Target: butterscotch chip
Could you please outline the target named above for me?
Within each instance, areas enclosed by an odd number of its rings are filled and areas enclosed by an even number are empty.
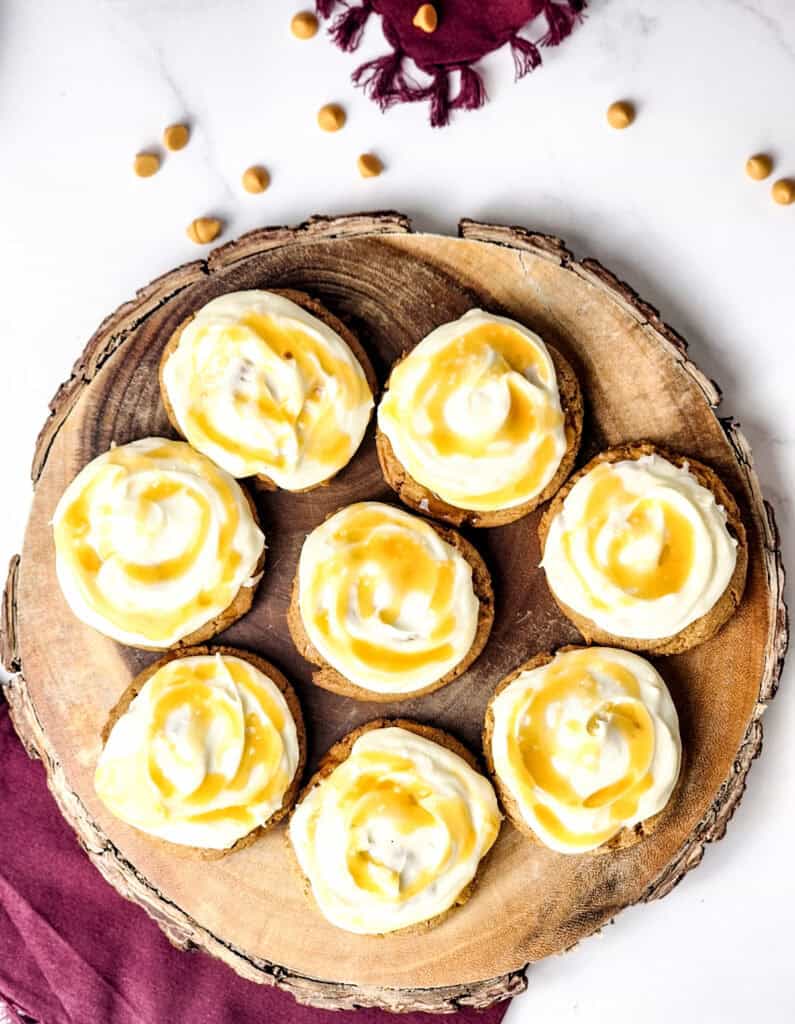
[[[163,136],[163,142],[167,149],[171,151],[178,151],[184,148],[188,143],[190,136],[190,131],[187,125],[179,123],[169,125],[164,129]]]
[[[339,130],[344,126],[346,119],[345,111],[338,104],[327,104],[320,108],[317,117],[318,124],[322,130],[329,132],[335,132]]]
[[[360,174],[363,178],[375,177],[381,174],[383,167],[381,160],[373,154],[366,153],[359,156],[357,163]]]
[[[750,157],[747,161],[745,167],[747,175],[755,180],[762,180],[768,177],[772,170],[772,160],[767,154],[757,154]]]
[[[261,166],[255,165],[248,168],[242,175],[242,184],[245,190],[250,193],[255,194],[264,192],[268,187],[270,183],[270,177],[266,169]]]
[[[635,110],[633,105],[626,101],[617,101],[610,105],[607,112],[607,118],[608,122],[613,128],[621,130],[626,128],[635,120]]]
[[[772,196],[775,202],[782,205],[789,205],[795,202],[795,180],[789,179],[779,179],[772,185]]]
[[[136,155],[134,162],[134,171],[137,176],[142,177],[149,177],[157,173],[160,167],[160,158],[156,153],[146,152],[141,152]]]
[[[221,221],[215,218],[198,218],[193,220],[186,230],[186,232],[191,241],[197,244],[202,245],[208,244],[218,237],[222,229],[222,225]]]
[[[438,17],[437,12],[433,4],[427,3],[422,5],[417,9],[412,22],[413,26],[427,33],[431,33],[435,31],[438,25]]]
[[[318,32],[318,19],[311,11],[304,11],[296,14],[291,21],[291,31],[295,37],[304,40],[312,38]]]

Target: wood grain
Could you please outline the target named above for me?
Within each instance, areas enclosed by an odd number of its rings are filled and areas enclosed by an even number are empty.
[[[152,283],[103,323],[55,397],[33,459],[35,495],[21,561],[12,563],[4,605],[3,660],[14,674],[7,692],[16,726],[29,749],[43,758],[54,795],[98,869],[122,894],[144,906],[176,944],[206,949],[247,977],[289,989],[299,1000],[328,1007],[380,1005],[399,1010],[484,1006],[522,989],[525,964],[570,947],[608,922],[625,906],[666,894],[700,858],[706,843],[721,837],[744,789],[747,772],[762,743],[761,716],[775,692],[787,640],[783,577],[773,512],[762,500],[748,445],[734,423],[716,418],[719,389],[688,360],[685,344],[638,295],[593,260],[576,261],[561,240],[515,228],[463,221],[458,239],[412,234],[406,217],[384,214],[313,220],[296,229],[257,230]],[[423,936],[370,939],[338,932],[316,914],[289,872],[280,831],[220,861],[188,867],[109,815],[95,797],[91,783],[102,723],[127,684],[154,655],[123,648],[78,623],[63,602],[55,580],[49,521],[56,501],[78,468],[110,445],[154,433],[172,435],[158,395],[157,362],[169,335],[184,317],[222,291],[254,287],[295,287],[315,295],[359,335],[383,383],[392,361],[438,324],[458,317],[474,304],[519,318],[561,350],[579,374],[586,400],[585,439],[580,464],[601,448],[644,437],[700,459],[714,467],[738,498],[748,532],[750,561],[747,591],[737,615],[702,648],[657,661],[677,704],[689,758],[680,796],[647,841],[609,858],[566,857],[530,844],[506,823],[470,902],[441,925]],[[223,642],[249,649],[275,662],[294,684],[304,707],[309,735],[309,772],[332,743],[367,719],[398,714],[446,729],[477,749],[485,705],[498,679],[537,652],[579,640],[555,606],[538,571],[537,511],[522,522],[469,535],[488,563],[497,593],[495,627],[485,653],[462,677],[434,694],[395,706],[354,702],[311,685],[311,667],[295,652],[284,621],[302,537],[330,512],[353,500],[389,496],[378,469],[371,429],[358,455],[330,486],[304,495],[257,494],[269,546],[268,568],[251,613],[223,634]]]

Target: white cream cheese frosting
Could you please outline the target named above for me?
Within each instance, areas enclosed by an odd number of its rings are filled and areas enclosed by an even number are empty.
[[[541,563],[552,591],[561,602],[613,636],[649,640],[671,637],[710,611],[728,586],[736,565],[737,543],[727,530],[725,509],[718,505],[713,494],[688,471],[655,454],[616,462],[601,462],[575,483],[549,527]]]
[[[406,694],[428,686],[452,670],[469,651],[477,633],[480,604],[473,587],[472,568],[468,561],[427,522],[403,510],[377,502],[361,502],[340,510],[308,535],[301,551],[298,573],[298,605],[304,628],[314,647],[331,666],[356,685],[381,694]]]
[[[288,298],[265,291],[245,291],[225,294],[205,304],[182,330],[176,347],[163,366],[162,381],[179,428],[190,443],[235,477],[263,474],[281,488],[292,491],[306,490],[328,479],[346,465],[361,443],[373,405],[372,394],[362,367],[342,336]]]
[[[232,477],[186,443],[148,437],[110,450],[86,465],[67,488],[58,503],[53,518],[57,576],[66,601],[80,620],[119,642],[153,648],[167,648],[218,616],[232,603],[241,587],[254,587],[259,579],[255,575],[265,544],[242,489]]]
[[[493,729],[490,754],[496,775],[512,797],[522,818],[545,845],[561,853],[573,854],[595,849],[623,830],[653,816],[666,806],[676,785],[681,767],[681,744],[677,713],[664,681],[650,663],[638,655],[621,650],[597,647],[561,652],[547,665],[523,672],[492,699]]]
[[[313,895],[323,916],[335,926],[359,934],[384,934],[425,921],[449,909],[475,876],[479,863],[497,838],[501,818],[491,783],[451,750],[400,727],[390,726],[363,733],[353,744],[349,757],[303,797],[290,819],[289,835],[302,870],[311,883]]]
[[[94,786],[100,799],[115,816],[144,832],[169,842],[207,849],[226,849],[269,819],[281,807],[300,760],[296,724],[281,690],[267,675],[240,657],[219,653],[178,658],[156,670],[112,728],[98,761]]]
[[[495,511],[522,505],[540,494],[554,477],[567,449],[564,414],[561,408],[556,371],[547,348],[539,336],[513,320],[473,309],[456,321],[444,324],[427,335],[392,371],[387,389],[378,408],[378,427],[390,442],[395,456],[413,479],[456,508],[480,511]]]

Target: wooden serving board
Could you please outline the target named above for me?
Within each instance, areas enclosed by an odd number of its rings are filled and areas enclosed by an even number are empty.
[[[747,444],[734,423],[715,416],[720,392],[687,358],[685,343],[631,290],[593,260],[578,262],[557,238],[465,220],[458,239],[412,233],[406,217],[384,214],[313,220],[298,228],[257,230],[153,282],[103,322],[53,401],[33,459],[35,493],[21,560],[13,562],[6,597],[4,661],[16,673],[7,691],[17,729],[31,752],[43,758],[55,798],[97,867],[122,894],[144,906],[177,944],[207,949],[246,977],[290,989],[299,1000],[329,1007],[383,1005],[393,1009],[450,1010],[461,1004],[485,1005],[523,989],[525,964],[576,945],[629,905],[664,895],[700,860],[705,844],[720,837],[743,792],[748,766],[761,749],[761,714],[775,693],[787,637],[782,571],[772,511],[762,500]],[[334,929],[313,909],[287,860],[283,828],[220,861],[185,860],[111,817],[93,794],[92,779],[103,721],[130,679],[156,655],[124,648],[77,622],[62,598],[55,577],[50,521],[58,496],[81,467],[111,445],[154,434],[172,435],[157,389],[158,356],[175,326],[210,299],[230,289],[296,287],[315,295],[358,333],[383,384],[392,361],[440,323],[456,318],[475,304],[516,317],[562,350],[578,372],[586,399],[585,441],[580,464],[601,448],[641,438],[664,444],[712,465],[738,497],[748,530],[750,565],[746,595],[737,614],[714,640],[690,652],[658,661],[680,713],[688,766],[680,795],[650,839],[621,853],[596,857],[562,856],[530,843],[506,823],[471,900],[439,927],[422,935],[363,938]],[[310,738],[309,772],[327,746],[357,725],[379,715],[397,713],[450,730],[479,752],[484,707],[499,678],[532,655],[579,638],[551,601],[538,561],[537,514],[509,526],[469,534],[490,565],[496,592],[496,622],[487,650],[464,676],[433,695],[390,706],[359,703],[311,686],[311,667],[294,651],[284,619],[301,542],[329,512],[358,499],[392,497],[379,475],[372,426],[358,455],[330,486],[308,494],[263,493],[256,496],[269,546],[268,565],[252,611],[223,635],[223,642],[248,648],[274,661],[294,682],[305,710]]]

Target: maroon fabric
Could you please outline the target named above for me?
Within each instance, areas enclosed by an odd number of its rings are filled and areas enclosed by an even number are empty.
[[[412,22],[421,0],[359,0],[350,4],[338,0],[317,0],[316,7],[321,17],[332,18],[329,35],[344,50],[353,50],[358,46],[371,13],[381,16],[384,34],[392,52],[358,67],[352,80],[384,109],[396,103],[429,99],[431,125],[447,125],[451,109],[475,109],[485,103],[486,95],[482,80],[472,65],[488,53],[506,44],[510,45],[517,79],[542,64],[539,46],[556,46],[569,35],[586,6],[586,0],[449,0],[434,4],[439,16],[438,28],[431,34],[413,27]],[[533,29],[537,18],[544,23],[545,32],[533,41],[519,33],[526,25]],[[431,82],[423,85],[410,78],[409,61],[431,78]],[[452,96],[451,76],[460,73],[457,90]]]
[[[43,765],[28,758],[10,723],[5,703],[0,695],[0,999],[45,1024],[289,1024],[440,1024],[437,1016],[416,1012],[399,1017],[377,1010],[330,1012],[300,1006],[286,993],[241,979],[220,961],[202,953],[176,951],[144,911],[121,898],[101,877],[77,844],[75,836],[60,815],[46,786]],[[464,1010],[443,1019],[454,1024],[499,1024],[508,1004],[485,1011]]]

